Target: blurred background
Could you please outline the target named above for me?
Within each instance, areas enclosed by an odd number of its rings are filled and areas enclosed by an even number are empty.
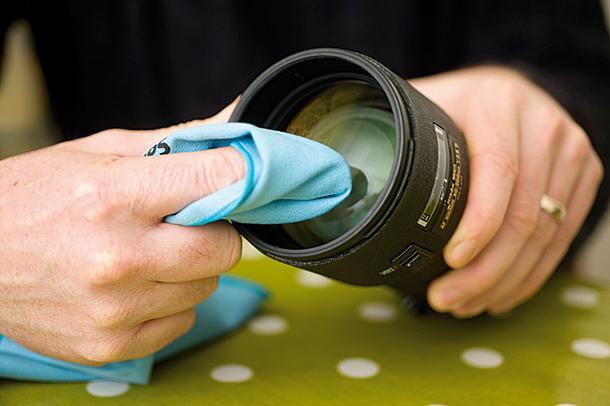
[[[43,77],[33,47],[30,30],[26,20],[13,23],[7,34],[6,43],[0,71],[0,159],[53,144],[59,138],[51,116]],[[610,286],[610,224],[610,213],[607,213],[603,222],[580,255],[575,269],[585,277]],[[606,19],[610,27],[610,0],[602,0],[606,9]]]

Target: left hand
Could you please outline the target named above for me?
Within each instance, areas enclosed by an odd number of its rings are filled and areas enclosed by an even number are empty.
[[[471,317],[486,311],[493,314],[506,312],[533,296],[557,267],[582,225],[594,201],[603,173],[601,161],[593,149],[586,133],[552,97],[515,70],[497,66],[480,66],[413,80],[411,84],[445,110],[463,132],[468,145],[470,164],[470,189],[465,212],[457,229],[444,250],[445,261],[453,270],[433,281],[428,290],[429,303],[437,311],[450,313],[457,317]],[[539,208],[544,193],[567,206],[567,216],[561,224]]]

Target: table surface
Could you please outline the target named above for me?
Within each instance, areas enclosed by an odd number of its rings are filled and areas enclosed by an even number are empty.
[[[610,288],[593,285],[561,272],[530,302],[500,319],[486,316],[468,320],[458,320],[442,315],[416,315],[403,309],[396,294],[386,288],[360,288],[341,284],[307,272],[290,268],[269,260],[247,247],[242,261],[233,273],[263,283],[271,292],[272,296],[259,315],[246,326],[226,337],[155,366],[150,386],[141,386],[107,382],[48,384],[0,380],[0,405],[130,404],[199,405],[203,404],[294,405],[373,405],[555,405],[559,404],[592,405],[610,405]]]

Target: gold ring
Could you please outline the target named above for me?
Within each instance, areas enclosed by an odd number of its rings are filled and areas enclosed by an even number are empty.
[[[560,202],[549,196],[544,194],[540,201],[540,208],[554,218],[558,223],[562,223],[565,218],[567,214],[567,210],[565,206]]]

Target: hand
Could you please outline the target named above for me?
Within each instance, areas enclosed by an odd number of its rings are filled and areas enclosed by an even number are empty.
[[[95,365],[142,357],[160,349],[191,328],[195,318],[194,306],[215,291],[219,274],[235,265],[241,254],[241,238],[227,222],[219,222],[200,227],[186,227],[163,223],[162,219],[198,199],[242,178],[245,170],[242,155],[233,148],[143,158],[144,152],[174,128],[150,131],[109,130],[91,136],[0,161],[0,303],[0,333],[39,353],[82,364]],[[208,121],[215,122],[226,121],[230,108]]]
[[[581,227],[592,205],[603,174],[602,165],[583,129],[576,124],[562,107],[545,92],[516,71],[504,67],[486,66],[461,70],[415,80],[411,82],[419,91],[434,101],[451,116],[464,133],[468,145],[471,171],[469,196],[463,218],[444,251],[445,260],[453,270],[433,281],[428,291],[429,303],[437,311],[450,313],[457,317],[471,317],[486,311],[493,314],[505,312],[525,301],[536,293],[558,265]],[[560,225],[538,206],[544,193],[567,206],[567,217]]]

